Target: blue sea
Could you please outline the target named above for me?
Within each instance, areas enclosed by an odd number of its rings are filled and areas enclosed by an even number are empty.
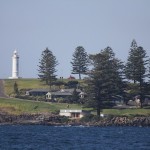
[[[98,127],[70,126],[53,126],[33,125],[0,125],[0,150],[150,150],[150,128],[146,127]]]

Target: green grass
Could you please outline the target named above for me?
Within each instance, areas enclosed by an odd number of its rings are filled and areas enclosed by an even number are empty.
[[[61,109],[67,109],[67,103],[54,103],[44,102],[32,101],[26,100],[14,99],[16,98],[10,99],[0,98],[0,111],[2,112],[6,112],[10,114],[19,114],[26,113],[30,114],[37,113],[46,113],[57,112]],[[105,114],[119,116],[135,116],[139,115],[150,116],[150,109],[104,109],[102,113]],[[69,104],[69,109],[82,109],[81,105],[75,104]],[[85,108],[83,109],[87,110],[91,110],[93,109]],[[94,113],[95,115],[95,112]]]
[[[0,111],[6,112],[10,114],[15,114],[30,113],[28,114],[37,113],[49,113],[59,111],[61,109],[66,109],[68,104],[64,103],[51,103],[45,102],[31,101],[27,100],[13,99],[15,98],[11,99],[0,98]],[[77,104],[69,104],[69,109],[81,109],[81,106]]]
[[[48,86],[43,83],[45,82],[42,82],[38,79],[16,79],[18,80],[12,79],[5,79],[4,82],[5,93],[8,95],[9,95],[14,92],[12,91],[14,90],[13,87],[15,82],[17,82],[18,86],[18,89],[31,89],[36,88],[34,89],[39,88],[49,88]]]
[[[49,86],[48,86],[43,82],[40,81],[40,79],[5,79],[4,82],[4,87],[6,95],[9,95],[13,93],[14,91],[14,83],[16,82],[18,84],[18,88],[19,90],[22,89],[36,89],[41,88],[39,89],[44,88],[44,89],[47,88],[48,90]],[[82,84],[83,84],[83,80],[76,80],[79,82]],[[63,79],[64,82],[68,82],[70,80],[66,79]],[[59,87],[54,86],[54,87],[51,88],[55,88],[55,89]],[[59,79],[58,80],[59,82]],[[62,87],[63,89],[63,86]]]

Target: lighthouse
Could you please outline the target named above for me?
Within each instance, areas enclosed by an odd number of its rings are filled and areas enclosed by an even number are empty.
[[[16,50],[13,52],[12,61],[12,77],[8,77],[11,79],[18,79],[19,77],[19,56]]]

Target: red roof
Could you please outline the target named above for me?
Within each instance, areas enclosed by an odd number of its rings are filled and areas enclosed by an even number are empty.
[[[67,79],[74,79],[76,78],[70,75],[71,76]]]

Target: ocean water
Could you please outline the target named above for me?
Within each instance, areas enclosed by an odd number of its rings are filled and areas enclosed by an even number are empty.
[[[0,150],[150,150],[150,128],[146,127],[88,127],[80,126],[76,127],[66,126],[52,126],[32,125],[0,125]]]

